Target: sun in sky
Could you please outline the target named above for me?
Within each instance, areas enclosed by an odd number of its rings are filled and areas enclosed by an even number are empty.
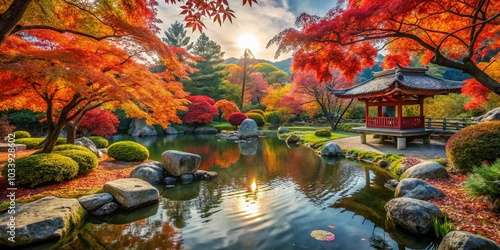
[[[260,47],[261,45],[258,38],[253,34],[249,33],[245,33],[245,34],[240,35],[238,39],[238,43],[240,47],[242,50],[243,51],[248,48],[249,49],[254,53],[254,54],[260,50]]]

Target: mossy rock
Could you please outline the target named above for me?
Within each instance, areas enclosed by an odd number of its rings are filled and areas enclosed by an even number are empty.
[[[491,121],[477,124],[463,129],[451,136],[446,145],[446,151],[447,157],[452,166],[466,173],[471,172],[474,167],[479,166],[484,162],[482,161],[495,162],[500,156],[500,121]]]
[[[331,132],[327,130],[321,129],[323,130],[316,130],[315,133],[316,136],[329,137],[331,136]]]
[[[33,187],[54,182],[60,182],[71,179],[78,174],[79,167],[77,162],[75,162],[72,158],[58,154],[37,154],[17,159],[15,163],[15,181],[16,185]],[[8,176],[9,163],[7,163],[2,170],[2,174],[6,179]]]
[[[29,132],[20,130],[18,131],[14,131],[13,133],[15,137],[15,139],[30,138],[31,138],[31,134]]]
[[[109,143],[107,139],[101,136],[88,136],[87,138],[91,140],[95,145],[98,148],[104,148],[108,147]]]
[[[78,150],[72,149],[74,150],[64,150],[54,151],[54,153],[65,156],[69,157],[78,163],[79,168],[78,171],[78,175],[85,175],[93,171],[98,165],[98,159],[96,155],[89,150],[90,152],[82,150]]]
[[[149,158],[149,152],[147,148],[140,144],[135,142],[129,141],[120,141],[110,145],[107,151],[108,155],[116,160],[131,162],[134,161],[143,161]]]

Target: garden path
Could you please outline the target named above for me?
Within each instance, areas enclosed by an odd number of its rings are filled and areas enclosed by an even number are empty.
[[[430,144],[423,144],[422,139],[415,139],[412,143],[407,143],[407,148],[404,150],[399,150],[396,148],[396,144],[389,141],[380,142],[380,139],[376,138],[375,139],[371,136],[367,136],[367,144],[361,144],[359,136],[354,136],[340,139],[332,140],[343,149],[356,149],[360,150],[386,154],[402,154],[407,157],[413,157],[421,159],[427,159],[446,158],[446,154],[445,149],[446,141],[442,139],[431,139]]]

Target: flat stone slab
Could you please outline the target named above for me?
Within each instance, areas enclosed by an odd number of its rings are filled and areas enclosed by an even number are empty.
[[[51,195],[29,203],[15,204],[15,214],[4,213],[0,217],[0,245],[4,245],[12,247],[22,246],[52,239],[58,239],[65,235],[73,227],[81,222],[86,216],[86,211],[80,204],[77,199],[70,199],[58,198]],[[11,226],[15,229],[15,242],[9,241]],[[11,216],[16,218],[12,220]]]
[[[159,197],[159,193],[157,189],[146,181],[136,178],[125,178],[107,182],[104,186],[104,192],[110,193],[118,203],[126,209],[130,209],[138,207],[152,203],[158,201]]]
[[[0,143],[0,152],[9,152],[7,151],[11,148],[9,144],[7,143]],[[15,144],[16,153],[17,151],[26,150],[26,145],[22,144]]]
[[[98,209],[107,203],[113,201],[113,197],[111,194],[107,193],[100,193],[96,194],[88,195],[78,198],[78,200],[83,207],[88,211],[92,211]]]

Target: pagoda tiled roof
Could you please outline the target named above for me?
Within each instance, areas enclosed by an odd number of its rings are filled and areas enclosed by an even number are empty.
[[[378,94],[383,95],[388,93],[401,92],[409,93],[413,92],[418,93],[425,92],[431,94],[441,94],[455,92],[459,92],[464,84],[463,82],[437,78],[424,73],[429,69],[426,67],[403,67],[397,64],[397,67],[393,69],[373,73],[374,78],[350,88],[341,90],[329,89],[335,96],[343,98],[361,98],[365,96],[374,96]]]

